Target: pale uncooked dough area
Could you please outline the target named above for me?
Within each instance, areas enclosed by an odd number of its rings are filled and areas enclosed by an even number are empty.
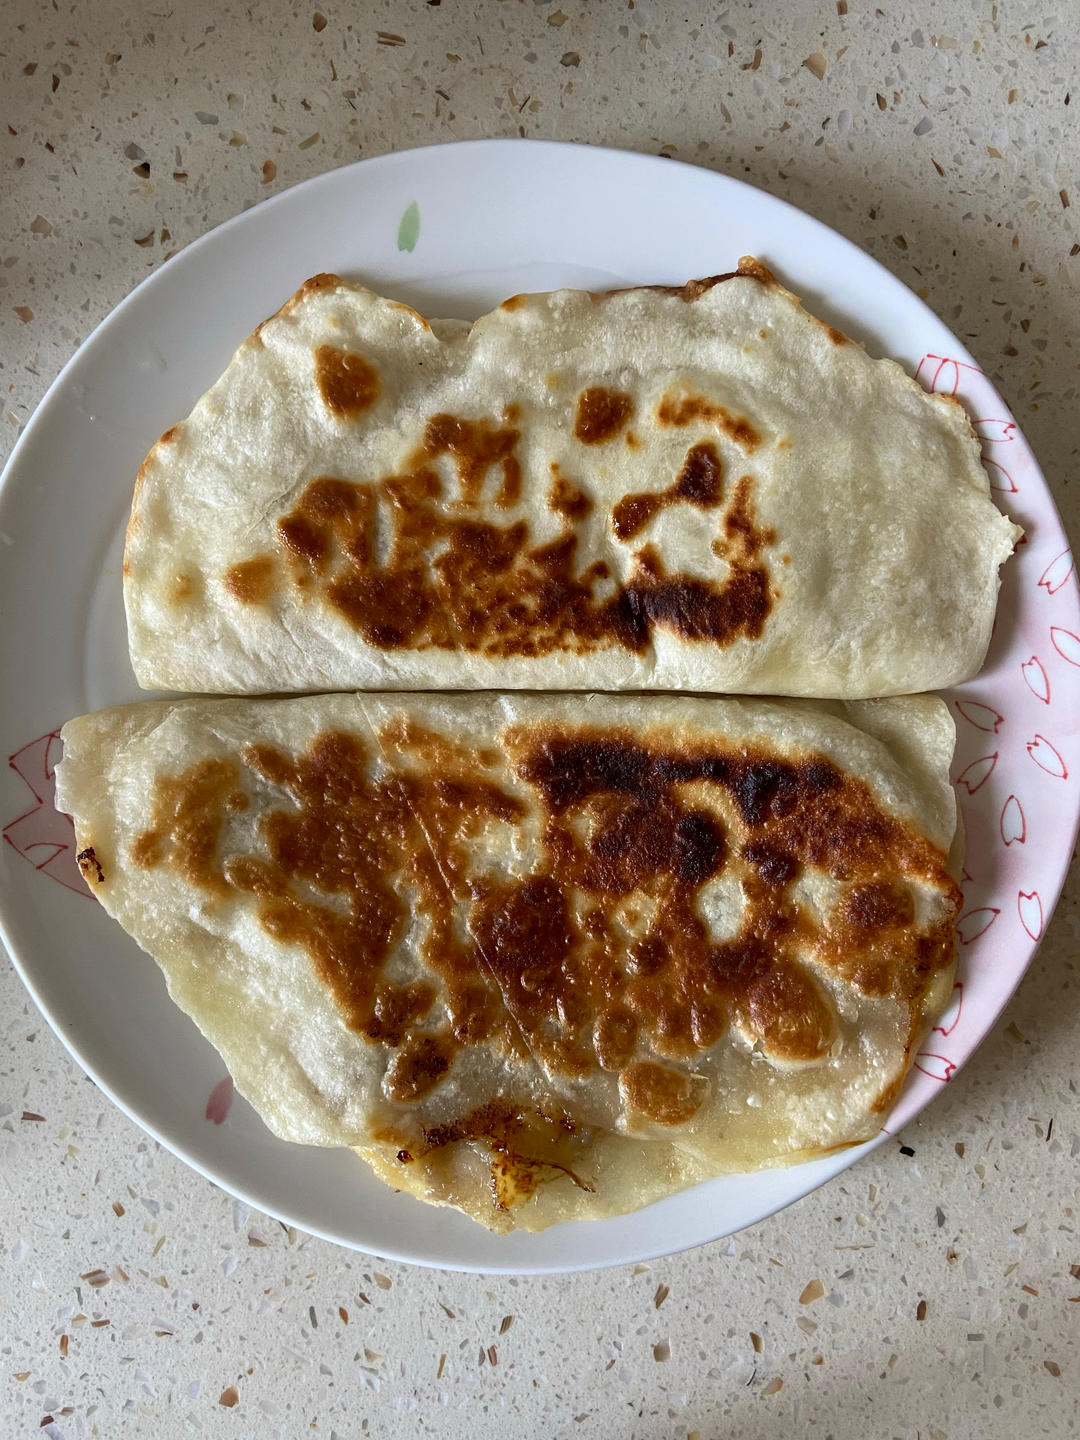
[[[984,1044],[916,1123],[799,1204],[729,1239],[660,1261],[565,1277],[472,1276],[413,1268],[333,1247],[236,1202],[143,1134],[72,1063],[6,962],[0,974],[0,1434],[57,1440],[212,1437],[521,1436],[664,1440],[966,1440],[1076,1434],[1080,1413],[1080,1116],[1077,1032],[1080,888],[1075,867],[1030,972]],[[140,281],[214,226],[297,182],[360,158],[461,138],[519,136],[611,145],[711,167],[792,202],[859,244],[926,300],[987,370],[1028,436],[1075,540],[1079,509],[1080,151],[1076,125],[1080,10],[1067,0],[1022,9],[1014,0],[794,0],[786,5],[670,0],[310,0],[198,0],[166,7],[135,0],[9,0],[0,19],[0,371],[5,456],[57,372],[92,329]]]

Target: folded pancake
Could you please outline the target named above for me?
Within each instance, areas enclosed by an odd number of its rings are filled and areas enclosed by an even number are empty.
[[[516,296],[475,323],[428,322],[410,308],[329,275],[315,277],[251,337],[188,419],[163,434],[139,472],[123,566],[132,663],[143,687],[230,693],[403,688],[663,689],[857,698],[932,690],[968,679],[981,667],[994,617],[999,568],[1020,532],[995,509],[971,424],[955,398],[925,393],[895,362],[878,360],[811,315],[756,261],[744,259],[737,273],[670,288]]]
[[[298,699],[155,702],[101,711],[65,725],[57,804],[73,816],[88,888],[162,968],[171,994],[219,1050],[240,1088],[276,1134],[292,1142],[354,1146],[387,1183],[436,1204],[452,1204],[498,1232],[626,1212],[709,1176],[795,1162],[875,1135],[902,1083],[918,1038],[951,990],[958,891],[946,868],[957,820],[947,773],[955,737],[945,705],[929,697],[849,703],[512,694],[331,696]]]

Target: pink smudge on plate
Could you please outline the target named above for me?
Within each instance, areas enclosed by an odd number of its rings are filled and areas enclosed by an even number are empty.
[[[234,1093],[234,1084],[231,1076],[227,1076],[212,1089],[208,1098],[205,1110],[205,1118],[220,1126],[228,1116],[232,1104]]]

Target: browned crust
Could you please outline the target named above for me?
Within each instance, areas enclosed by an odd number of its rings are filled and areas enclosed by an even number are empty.
[[[157,459],[159,447],[175,442],[181,433],[183,421],[170,427],[162,434],[143,460],[136,477],[129,520],[126,529],[123,573],[126,577],[133,574],[129,551],[138,528],[141,493],[151,467]],[[261,331],[273,320],[286,317],[313,295],[340,288],[363,288],[351,286],[338,275],[324,271],[310,278],[272,315],[258,325],[248,340],[261,343]]]
[[[707,277],[688,280],[682,287],[660,285],[629,287],[603,292],[588,292],[594,302],[636,290],[646,290],[676,297],[688,303],[698,300],[718,284],[735,278],[751,279],[765,285],[777,285],[773,273],[755,256],[741,256],[736,270]],[[253,342],[262,343],[262,330],[273,321],[286,318],[315,295],[336,290],[362,290],[366,287],[349,282],[333,272],[321,272],[307,279],[276,312],[258,325],[249,338]],[[165,431],[144,459],[136,477],[125,541],[124,576],[130,576],[133,569],[129,552],[139,525],[141,493],[151,467],[157,459],[159,447],[175,442],[179,435],[182,425],[174,425]],[[431,330],[428,320],[412,307],[402,302],[388,300],[388,304],[407,313],[426,330]],[[503,302],[500,308],[510,312],[528,300],[526,295],[515,295]],[[844,343],[848,337],[826,325],[827,331],[837,344]]]
[[[132,499],[131,509],[125,533],[125,546],[123,572],[126,577],[132,573],[129,551],[140,523],[139,508],[142,491],[151,467],[156,461],[159,449],[176,442],[181,432],[182,422],[170,427],[159,437],[142,462],[137,473]]]
[[[105,877],[103,869],[92,845],[80,850],[76,857],[76,861],[87,884],[104,884]]]
[[[765,264],[752,255],[741,256],[738,263],[737,275],[747,278],[752,278],[767,286],[778,284],[775,276]]]
[[[261,340],[261,335],[264,328],[275,320],[287,317],[315,294],[340,288],[364,288],[352,285],[332,272],[322,272],[306,280],[300,287],[276,312],[260,323],[252,333],[251,340]]]
[[[640,289],[675,296],[687,302],[694,302],[718,284],[735,278],[753,279],[765,285],[776,285],[776,279],[770,270],[754,256],[741,256],[736,270],[690,280],[681,286],[651,285],[623,287],[601,292],[588,292],[594,301]],[[256,327],[250,339],[260,340],[264,328],[275,320],[287,317],[314,295],[337,289],[357,290],[367,288],[348,281],[333,272],[322,272],[305,281],[280,308]],[[427,318],[403,301],[387,300],[391,306],[405,311],[427,330],[431,329]],[[508,311],[516,310],[530,298],[528,294],[520,293],[509,297],[497,308]]]
[[[128,553],[140,523],[139,509],[142,492],[149,469],[157,447],[155,445],[143,460],[137,473],[134,488],[130,513],[125,533],[124,575],[131,573]]]
[[[774,275],[763,263],[752,256],[744,256],[739,258],[737,270],[689,280],[683,286],[649,285],[623,287],[600,292],[588,292],[593,302],[599,302],[614,296],[644,291],[668,295],[688,303],[694,302],[720,284],[735,279],[751,279],[768,286],[779,284]],[[499,308],[514,309],[523,297],[516,296]]]
[[[676,296],[687,302],[694,302],[718,284],[735,278],[752,279],[766,285],[778,284],[773,273],[756,256],[740,256],[736,270],[690,280],[681,286],[653,285],[623,287],[600,292],[588,292],[594,301],[637,290],[644,290]],[[357,290],[367,288],[348,281],[333,272],[322,272],[305,281],[293,295],[275,312],[256,327],[250,338],[260,340],[263,329],[274,320],[287,317],[314,295],[337,289]],[[406,311],[426,329],[431,329],[428,320],[414,308],[403,302],[388,299],[390,306]],[[528,294],[520,293],[509,297],[497,308],[508,311],[516,310],[530,298]]]
[[[431,327],[427,319],[414,308],[403,302],[389,299],[388,303],[391,308],[403,311],[410,315],[425,330],[430,331]]]

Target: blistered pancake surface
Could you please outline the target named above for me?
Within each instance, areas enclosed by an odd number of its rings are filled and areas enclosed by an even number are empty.
[[[877,360],[805,312],[759,263],[745,259],[736,273],[671,289],[517,296],[474,324],[426,321],[413,310],[331,276],[317,276],[240,348],[222,379],[146,457],[135,492],[124,566],[132,662],[144,686],[232,693],[352,688],[658,688],[857,697],[931,689],[970,677],[983,660],[996,600],[999,568],[1019,532],[993,506],[972,428],[957,402],[924,393],[895,363]]]
[[[326,696],[294,701],[189,701],[100,712],[65,726],[59,802],[74,816],[89,888],[161,964],[173,995],[220,1049],[241,1089],[285,1139],[356,1146],[383,1178],[428,1200],[456,1205],[497,1230],[621,1212],[719,1172],[786,1163],[874,1134],[905,1074],[914,1040],[950,988],[957,891],[945,868],[956,820],[947,774],[953,731],[943,704],[924,698],[838,706],[722,700],[509,695],[472,696]]]

